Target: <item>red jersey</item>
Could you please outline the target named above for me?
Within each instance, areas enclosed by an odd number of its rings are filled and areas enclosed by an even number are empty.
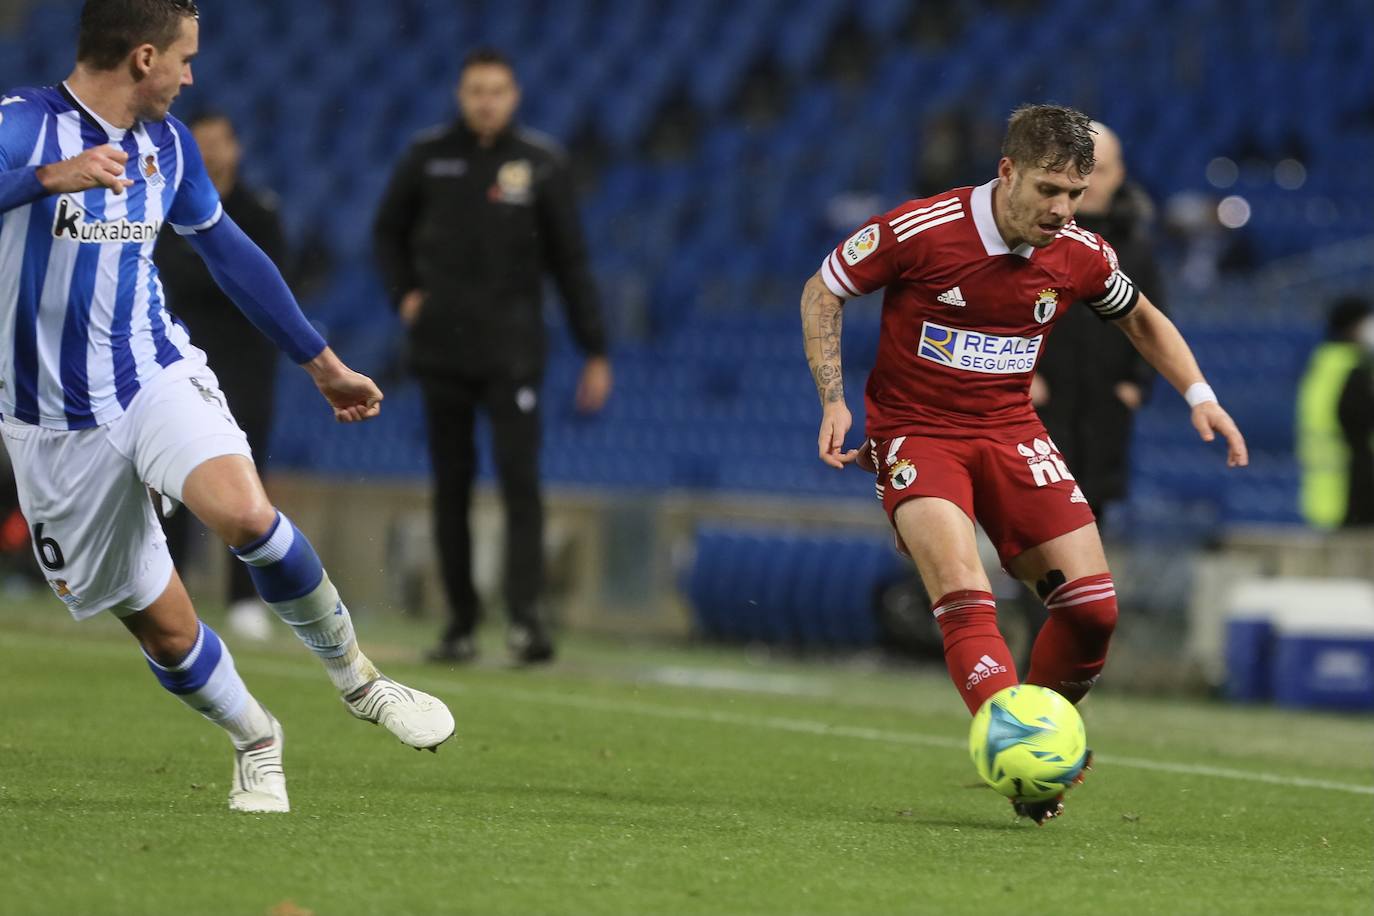
[[[1135,307],[1139,293],[1118,267],[1115,252],[1100,236],[1068,223],[1044,249],[1025,245],[1009,250],[997,228],[991,207],[994,181],[976,188],[962,188],[908,203],[872,220],[827,256],[820,273],[831,293],[846,299],[885,287],[878,355],[866,387],[866,434],[872,439],[891,439],[908,433],[942,437],[992,433],[998,438],[1033,437],[1042,429],[1028,394],[1037,359],[1053,326],[1072,302],[1083,300],[1104,319],[1122,318]]]

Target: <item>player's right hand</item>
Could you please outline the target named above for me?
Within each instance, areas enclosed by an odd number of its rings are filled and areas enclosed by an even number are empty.
[[[841,470],[846,464],[854,463],[859,458],[859,449],[843,450],[844,439],[852,424],[852,415],[842,400],[825,407],[818,437],[819,458],[828,465]]]
[[[39,181],[50,194],[76,193],[104,186],[119,195],[134,182],[125,177],[128,154],[111,143],[87,149],[75,157],[40,167],[36,173]]]

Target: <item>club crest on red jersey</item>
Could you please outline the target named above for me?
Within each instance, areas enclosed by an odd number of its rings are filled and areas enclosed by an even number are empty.
[[[1034,305],[1034,316],[1038,323],[1044,323],[1051,319],[1057,311],[1058,299],[1058,290],[1050,288],[1040,291]]]
[[[888,468],[888,478],[894,490],[904,490],[917,479],[917,470],[909,459],[901,458]]]

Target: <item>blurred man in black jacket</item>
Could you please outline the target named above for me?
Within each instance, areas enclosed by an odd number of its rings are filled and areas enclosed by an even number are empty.
[[[1032,401],[1096,515],[1100,516],[1105,505],[1126,496],[1129,469],[1128,454],[1134,413],[1148,397],[1155,373],[1126,338],[1083,307],[1070,308],[1054,330],[1053,345],[1044,349],[1032,386]],[[1144,190],[1127,181],[1119,140],[1111,130],[1094,121],[1096,167],[1074,220],[1082,227],[1101,234],[1116,250],[1122,271],[1160,308],[1165,309],[1165,295],[1149,232],[1154,209]]]
[[[435,483],[435,530],[452,619],[431,659],[462,662],[475,655],[471,635],[481,613],[472,580],[469,511],[475,464],[473,440],[475,414],[480,408],[490,420],[506,515],[505,598],[511,623],[509,643],[518,660],[529,663],[550,660],[554,650],[537,607],[543,579],[543,514],[538,465],[540,434],[539,395],[545,358],[542,286],[545,273],[551,274],[563,299],[574,337],[587,356],[576,395],[577,409],[592,413],[602,408],[613,384],[604,333],[576,210],[571,177],[564,154],[549,141],[513,124],[520,93],[511,63],[499,51],[481,50],[468,55],[456,91],[462,117],[456,123],[421,135],[396,166],[376,219],[375,240],[381,269],[400,317],[409,330],[409,359],[423,386]]]
[[[258,331],[224,293],[190,245],[168,227],[162,232],[154,257],[174,316],[186,324],[198,346],[203,349],[238,422],[245,433],[260,474],[266,466],[273,414],[277,349],[271,340]],[[275,195],[246,186],[238,177],[242,151],[231,119],[220,113],[206,112],[188,122],[200,148],[207,171],[222,200],[224,210],[279,267],[285,267],[285,243]],[[242,636],[265,638],[270,620],[243,563],[233,563],[230,572],[230,625]],[[178,512],[163,519],[171,553],[176,563],[184,563],[194,523],[188,512]]]

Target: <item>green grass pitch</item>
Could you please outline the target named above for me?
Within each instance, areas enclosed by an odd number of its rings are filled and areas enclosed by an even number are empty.
[[[1040,828],[1014,819],[1005,800],[978,786],[964,747],[968,717],[943,676],[832,666],[750,662],[743,653],[569,643],[559,666],[538,672],[506,669],[495,646],[481,666],[461,671],[410,664],[424,634],[364,620],[359,627],[390,674],[445,698],[458,716],[459,734],[436,755],[417,753],[345,713],[313,659],[287,637],[261,648],[230,642],[248,684],[284,723],[290,815],[233,815],[225,807],[232,753],[224,736],[158,688],[128,637],[109,619],[76,625],[50,600],[6,604],[0,615],[0,914],[819,913],[1289,914],[1374,912],[1374,727],[1370,720],[1122,697],[1103,689],[1083,707],[1098,765],[1085,786],[1072,792],[1065,817]]]

